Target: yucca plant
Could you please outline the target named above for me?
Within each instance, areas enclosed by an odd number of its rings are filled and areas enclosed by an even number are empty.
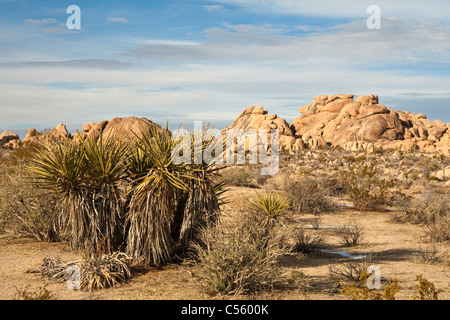
[[[198,239],[200,229],[216,222],[220,203],[219,196],[224,185],[213,182],[213,177],[217,169],[213,169],[211,164],[192,159],[181,163],[174,163],[173,155],[178,152],[182,143],[188,143],[187,148],[191,148],[191,156],[205,149],[210,141],[210,133],[202,128],[200,132],[194,133],[188,132],[188,140],[181,137],[172,137],[168,129],[164,132],[159,132],[155,129],[136,135],[138,143],[130,159],[130,171],[135,178],[127,218],[128,235],[127,240],[127,252],[135,258],[140,260],[147,264],[160,265],[172,259],[181,252],[181,254],[188,248],[191,242]],[[199,134],[201,139],[197,139]]]
[[[182,247],[187,249],[192,241],[199,241],[201,230],[207,227],[212,226],[218,221],[221,196],[226,190],[226,185],[223,181],[215,182],[214,177],[218,174],[219,168],[214,167],[214,161],[206,162],[203,156],[201,160],[195,157],[199,154],[204,155],[215,149],[216,145],[223,142],[219,139],[215,139],[214,129],[207,126],[198,129],[190,134],[192,151],[191,156],[191,162],[187,167],[191,175],[188,180],[189,188],[186,196],[181,199],[186,199],[182,204],[183,209],[179,237]],[[213,154],[213,156],[222,156]]]
[[[274,225],[279,217],[281,215],[285,212],[291,201],[289,197],[284,193],[279,193],[265,192],[261,194],[257,192],[256,200],[250,202],[250,206],[258,213],[264,216],[262,224],[269,227]]]
[[[140,259],[146,264],[161,265],[171,259],[174,241],[171,236],[171,230],[177,206],[177,190],[188,190],[188,185],[183,181],[186,171],[184,166],[174,164],[171,156],[175,141],[171,137],[169,130],[158,132],[153,126],[149,132],[143,131],[140,137],[136,135],[139,141],[139,147],[149,159],[150,168],[142,167],[146,172],[133,189],[126,221],[128,226],[127,245],[127,252],[136,259]]]
[[[92,237],[92,249],[98,252],[100,240],[104,240],[104,251],[111,252],[119,250],[124,243],[123,227],[124,221],[124,211],[125,211],[120,184],[124,177],[126,169],[125,162],[127,155],[127,145],[112,135],[103,140],[103,135],[99,135],[98,139],[88,139],[84,141],[80,139],[84,147],[85,159],[89,169],[86,172],[85,181],[91,188],[91,194],[94,210],[91,223],[95,229],[91,231],[98,234]]]
[[[97,252],[100,240],[104,240],[107,252],[115,250],[123,243],[122,226],[123,217],[119,183],[125,171],[124,163],[126,154],[124,145],[118,143],[113,137],[109,137],[105,140],[100,136],[97,140],[89,139],[85,141],[80,137],[79,142],[67,139],[59,143],[48,146],[38,152],[29,169],[40,186],[59,198],[59,207],[60,215],[58,220],[63,232],[68,238],[72,247],[77,250],[84,250],[90,253]]]
[[[65,140],[59,143],[48,145],[44,148],[38,150],[35,155],[28,170],[32,175],[34,182],[49,194],[53,194],[57,197],[59,216],[58,222],[62,233],[68,237],[73,248],[78,249],[84,248],[92,237],[92,230],[90,222],[92,218],[93,207],[90,187],[84,184],[84,178],[88,167],[85,160],[84,145],[77,144],[70,140]]]

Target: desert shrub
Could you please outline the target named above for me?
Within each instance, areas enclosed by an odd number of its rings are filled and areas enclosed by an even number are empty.
[[[40,241],[56,241],[60,240],[59,233],[59,227],[57,223],[56,204],[56,198],[51,195],[47,197],[41,197],[44,193],[40,187],[30,183],[31,178],[26,169],[36,151],[35,148],[28,147],[15,150],[7,158],[0,160],[0,173],[1,177],[0,182],[0,218],[3,222],[3,227],[22,234],[24,233],[31,235]]]
[[[359,283],[344,287],[341,291],[342,294],[352,300],[395,300],[395,296],[399,291],[398,281],[396,278],[389,280],[388,284],[383,290],[375,289],[369,289],[367,285],[367,281],[370,276],[367,272],[360,274]]]
[[[99,251],[100,244],[105,245],[105,252],[125,251],[131,256],[147,265],[160,265],[176,258],[188,248],[190,242],[197,239],[202,228],[209,224],[215,223],[218,218],[222,183],[216,183],[214,178],[218,169],[205,162],[175,163],[173,155],[176,155],[184,139],[173,138],[169,130],[160,130],[155,126],[136,134],[137,139],[133,141],[121,141],[113,136],[83,139],[80,135],[74,140],[67,139],[43,147],[33,159],[30,168],[35,184],[57,197],[60,226],[65,226],[62,232],[69,240],[72,248],[94,254]],[[213,139],[211,130],[202,128],[198,132],[190,133],[187,140],[190,148],[206,148]],[[193,139],[198,134],[202,135],[202,139]]]
[[[328,196],[328,189],[319,181],[313,177],[308,175],[305,175],[298,179],[287,180],[283,189],[289,195],[292,200],[291,206],[295,213],[316,213],[329,212],[334,210],[334,206],[327,196]]]
[[[46,286],[41,287],[34,291],[30,290],[28,285],[27,287],[21,288],[16,288],[16,293],[14,299],[15,300],[55,300],[55,298],[51,292],[46,288]]]
[[[356,210],[366,211],[375,210],[382,210],[385,205],[392,204],[399,200],[401,196],[401,194],[395,187],[393,180],[380,179],[377,175],[378,171],[376,167],[365,164],[356,164],[349,167],[348,170],[341,170],[340,173],[341,180],[346,189],[347,194]]]
[[[261,225],[261,221],[254,218],[241,219],[238,225],[223,224],[205,229],[201,239],[201,244],[195,244],[197,274],[203,286],[213,293],[224,295],[236,295],[270,289],[279,275],[277,264],[278,259],[287,252],[286,248],[280,246],[274,239],[274,235]]]
[[[414,253],[420,261],[428,263],[439,263],[445,261],[446,255],[440,253],[435,243],[434,243],[430,245],[429,245],[424,248],[420,247],[418,251]]]
[[[292,251],[297,253],[301,253],[308,254],[313,252],[318,249],[319,249],[323,242],[323,238],[317,235],[312,235],[311,233],[307,233],[305,230],[301,229],[302,230],[295,231],[294,234],[294,244],[292,248]]]
[[[450,241],[450,201],[446,193],[442,194],[433,192],[425,195],[423,198],[415,200],[407,201],[402,208],[402,215],[396,218],[399,221],[409,222],[415,224],[422,224],[424,229],[426,238],[432,242]]]
[[[142,160],[148,158],[148,166],[142,166],[142,172],[137,172],[142,178],[134,182],[126,220],[128,231],[126,240],[127,244],[127,253],[131,256],[147,265],[161,265],[178,257],[178,252],[181,256],[188,250],[191,242],[199,240],[202,229],[216,223],[219,211],[221,183],[217,184],[214,179],[218,169],[213,168],[213,164],[192,162],[176,164],[173,160],[173,154],[179,154],[185,146],[182,142],[186,139],[192,143],[187,147],[205,149],[211,138],[212,131],[202,128],[195,132],[189,134],[180,141],[171,137],[170,131],[158,132],[155,128],[149,132],[143,132],[137,146],[143,155]],[[201,139],[194,139],[198,134],[202,135]],[[191,152],[192,157],[197,152]]]
[[[329,271],[331,275],[340,278],[351,281],[356,282],[360,281],[361,279],[367,272],[368,267],[372,264],[371,261],[371,257],[364,259],[353,259],[346,262],[339,266],[330,266]]]
[[[416,289],[416,295],[414,296],[414,300],[438,300],[438,294],[443,291],[440,289],[436,289],[435,285],[431,282],[429,281],[421,275],[417,275],[415,280],[419,283],[415,285]]]
[[[62,228],[62,232],[69,240],[72,247],[77,250],[87,250],[94,253],[98,248],[100,240],[105,239],[108,251],[116,251],[123,242],[123,203],[119,188],[119,184],[125,172],[124,160],[126,155],[126,146],[111,136],[103,140],[101,136],[98,140],[89,139],[84,141],[79,137],[80,142],[68,139],[54,144],[45,145],[32,160],[29,171],[33,178],[33,182],[49,193],[57,197],[60,224]]]
[[[251,208],[258,214],[262,215],[263,219],[262,224],[269,227],[274,225],[282,214],[285,212],[291,201],[285,193],[280,193],[266,192],[261,194],[256,192],[256,199],[250,202]]]
[[[355,223],[352,224],[343,226],[341,226],[338,230],[337,228],[337,233],[340,237],[342,241],[342,243],[346,246],[355,246],[359,244],[362,238],[363,231],[362,227],[361,227]]]
[[[245,187],[255,187],[254,175],[251,171],[247,166],[233,166],[222,171],[222,178],[226,181],[228,185],[232,186]]]

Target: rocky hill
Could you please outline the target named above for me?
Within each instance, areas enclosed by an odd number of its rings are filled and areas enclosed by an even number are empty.
[[[430,122],[424,114],[415,114],[405,111],[395,111],[379,103],[378,95],[360,96],[354,101],[354,95],[324,95],[315,97],[313,102],[309,105],[301,107],[298,112],[303,114],[294,120],[291,127],[296,137],[300,137],[305,141],[313,139],[319,145],[341,146],[345,149],[354,148],[393,148],[407,151],[415,148],[429,152],[440,151],[448,154],[450,143],[450,123],[446,124],[438,120]]]
[[[378,96],[374,95],[359,96],[355,101],[353,94],[317,95],[311,104],[301,107],[298,111],[302,115],[294,119],[293,123],[288,125],[286,121],[275,114],[269,114],[262,106],[252,106],[245,109],[230,126],[224,129],[261,130],[279,129],[280,139],[280,145],[287,150],[301,150],[307,148],[315,148],[321,146],[332,146],[354,151],[364,150],[372,152],[376,149],[395,149],[406,151],[417,149],[427,152],[441,152],[450,156],[450,123],[446,124],[438,120],[430,122],[424,114],[415,114],[405,111],[396,111],[380,104]]]
[[[423,114],[415,114],[405,111],[395,111],[379,103],[379,98],[375,95],[360,96],[355,100],[353,94],[317,95],[311,104],[301,107],[298,111],[301,115],[293,120],[292,124],[275,114],[271,114],[261,106],[251,106],[243,110],[230,126],[223,128],[223,134],[227,129],[256,130],[266,130],[269,134],[272,129],[279,129],[280,146],[287,151],[295,150],[312,149],[322,146],[340,147],[346,150],[357,151],[362,150],[372,152],[376,149],[395,149],[403,151],[420,150],[427,152],[440,152],[450,157],[450,123],[444,123],[438,120],[431,121]],[[139,133],[142,129],[146,130],[155,124],[160,131],[165,129],[145,118],[128,117],[126,118],[116,118],[109,121],[103,121],[96,123],[90,122],[83,124],[81,134],[84,139],[90,136],[98,137],[100,133],[106,135],[112,132],[119,138],[129,137],[132,132]],[[57,137],[71,137],[64,124],[59,124],[53,131],[45,133],[30,129],[22,143],[38,142],[48,136]],[[0,137],[0,146],[14,148],[20,145],[18,135],[6,130]],[[259,146],[246,142],[245,149],[250,150]]]

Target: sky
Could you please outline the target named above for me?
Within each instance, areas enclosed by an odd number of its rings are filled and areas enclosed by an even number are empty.
[[[73,130],[85,123],[129,116],[145,117],[159,123],[173,125],[183,124],[190,125],[197,121],[213,124],[220,128],[230,124],[245,107],[259,105],[290,122],[299,115],[299,107],[310,104],[317,95],[344,93],[358,95],[377,94],[381,104],[393,109],[426,114],[429,119],[450,122],[450,0],[413,1],[365,0],[146,0],[119,1],[115,0],[0,0],[0,128],[15,129],[38,128],[53,128],[61,122]],[[66,22],[73,14],[66,9],[73,4],[80,8],[80,29],[69,29]],[[374,12],[367,9],[374,4],[380,9],[380,29],[369,29],[367,24]]]

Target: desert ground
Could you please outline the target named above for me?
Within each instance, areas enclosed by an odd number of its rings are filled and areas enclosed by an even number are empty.
[[[321,244],[308,253],[294,252],[281,256],[277,264],[278,277],[270,289],[229,296],[212,293],[203,287],[197,276],[197,265],[190,263],[170,263],[158,268],[132,266],[132,276],[128,281],[110,288],[92,291],[70,290],[64,282],[57,282],[46,279],[39,272],[44,258],[59,258],[69,261],[79,260],[83,256],[73,251],[66,242],[50,242],[38,241],[29,234],[3,225],[0,240],[0,299],[22,299],[24,292],[35,293],[45,289],[53,299],[75,300],[96,299],[114,300],[131,299],[165,300],[216,299],[324,300],[344,300],[350,298],[342,294],[342,288],[356,283],[345,273],[352,267],[375,265],[379,267],[381,278],[381,289],[387,286],[389,280],[397,278],[399,290],[395,296],[396,300],[410,300],[417,296],[417,285],[416,276],[421,275],[435,286],[441,300],[448,300],[450,296],[450,277],[449,244],[448,240],[432,242],[428,236],[424,224],[411,222],[400,217],[405,217],[405,209],[401,203],[386,205],[375,210],[356,210],[345,193],[328,192],[324,195],[335,207],[330,212],[315,210],[311,212],[299,212],[289,209],[278,219],[277,232],[289,238],[290,233],[303,230],[313,237],[321,237]],[[308,179],[318,181],[324,185],[335,177],[334,172],[355,163],[371,161],[377,164],[380,173],[394,178],[396,187],[411,198],[422,199],[431,193],[448,194],[447,179],[437,179],[435,171],[444,170],[450,163],[448,158],[422,153],[385,152],[381,154],[361,154],[325,149],[327,150],[306,151],[283,156],[278,175],[270,177],[261,177],[256,173],[258,169],[248,166],[228,169],[229,187],[225,194],[227,201],[221,208],[221,221],[239,222],[243,213],[251,211],[248,203],[264,190],[276,192],[282,190],[286,182],[307,173]],[[340,232],[347,225],[362,232],[355,245],[349,246],[343,244]],[[347,253],[352,256],[343,256],[338,253]]]

